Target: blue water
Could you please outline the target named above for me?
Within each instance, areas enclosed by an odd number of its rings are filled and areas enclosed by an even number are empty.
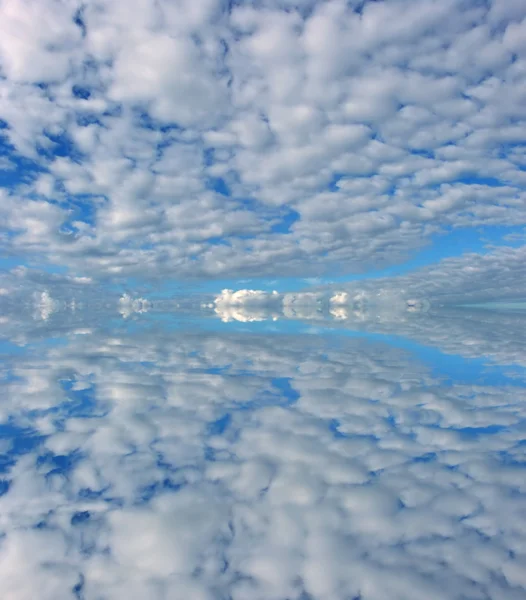
[[[372,591],[379,580],[398,590],[410,583],[419,597],[455,598],[520,597],[524,590],[514,573],[517,549],[526,543],[523,530],[526,466],[526,356],[518,328],[481,329],[470,356],[452,352],[458,339],[442,338],[438,347],[424,333],[436,326],[431,315],[419,321],[418,339],[407,328],[391,334],[291,320],[222,323],[218,318],[152,313],[128,319],[97,315],[88,331],[89,314],[69,324],[57,313],[45,326],[25,319],[24,344],[6,331],[2,346],[0,432],[0,515],[0,553],[20,546],[33,568],[16,590],[43,580],[65,598],[113,598],[109,590],[128,598],[128,580],[143,597],[263,598],[377,598]],[[455,337],[465,324],[466,337],[473,337],[473,319],[463,325],[457,314]]]

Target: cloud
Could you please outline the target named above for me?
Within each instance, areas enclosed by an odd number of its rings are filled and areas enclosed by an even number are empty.
[[[125,293],[119,298],[118,305],[118,310],[121,315],[126,318],[135,313],[144,313],[149,311],[150,305],[149,301],[143,298],[132,298],[129,294]]]
[[[216,296],[213,303],[209,306],[214,306],[214,311],[225,323],[233,320],[245,322],[265,320],[270,318],[277,319],[280,312],[281,297],[276,290],[270,293],[259,290],[239,290],[235,292],[225,288],[221,293]],[[205,309],[210,305],[205,302],[202,307]],[[249,313],[245,310],[249,306]]]
[[[503,246],[489,248],[486,254],[467,253],[459,257],[449,258],[403,275],[343,283],[338,288],[352,297],[362,296],[377,304],[380,299],[389,296],[398,301],[412,298],[426,300],[436,307],[488,303],[493,302],[520,301],[526,299],[525,271],[526,257],[526,246],[514,248]],[[332,285],[318,287],[315,291],[320,294],[331,294],[336,286]]]
[[[519,2],[494,1],[487,4],[467,0],[391,2],[295,2],[267,0],[254,4],[232,5],[216,0],[198,3],[135,0],[124,9],[109,2],[5,1],[0,18],[0,118],[11,169],[0,211],[3,247],[32,261],[36,255],[71,269],[75,274],[110,278],[131,276],[194,278],[271,275],[319,275],[328,271],[353,272],[400,262],[427,242],[431,234],[453,227],[515,226],[524,223],[524,76],[526,11]]]
[[[10,402],[2,404],[2,422],[11,424],[1,444],[5,457],[0,504],[0,549],[3,589],[6,598],[70,598],[73,592],[85,598],[184,598],[346,598],[350,595],[366,599],[466,597],[518,598],[523,594],[524,496],[522,452],[523,389],[453,383],[445,386],[403,350],[361,340],[331,340],[315,336],[257,335],[173,333],[156,327],[108,332],[96,326],[90,335],[70,336],[67,345],[42,346],[39,352],[13,355],[2,385]]]

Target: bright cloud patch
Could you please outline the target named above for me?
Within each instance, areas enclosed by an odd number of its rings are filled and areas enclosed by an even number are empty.
[[[17,256],[36,257],[71,268],[75,273],[101,276],[200,277],[317,274],[329,271],[350,272],[399,262],[436,233],[449,227],[514,226],[526,223],[525,168],[526,5],[516,0],[495,0],[483,3],[474,0],[354,2],[293,2],[273,0],[245,3],[135,0],[126,3],[43,0],[2,0],[0,7],[0,185],[0,245]]]

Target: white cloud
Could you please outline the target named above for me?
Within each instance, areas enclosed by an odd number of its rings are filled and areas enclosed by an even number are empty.
[[[129,317],[133,314],[140,314],[148,312],[150,307],[150,303],[147,299],[141,298],[134,298],[126,293],[119,298],[118,305],[118,311],[125,319]]]
[[[244,289],[236,291],[225,289],[216,296],[213,303],[214,311],[224,322],[234,321],[248,322],[265,320],[270,318],[276,320],[280,311],[281,298],[277,291],[269,292],[258,290],[250,290]]]
[[[2,1],[0,56],[2,73],[10,83],[49,83],[62,82],[68,75],[74,61],[80,57],[78,51],[81,41],[80,31],[73,21],[76,2],[60,2],[53,0],[44,3],[28,1]]]
[[[9,195],[0,212],[1,225],[14,235],[1,241],[11,252],[44,258],[89,276],[208,277],[231,275],[318,275],[329,269],[349,272],[399,262],[443,228],[523,224],[526,220],[524,189],[524,31],[526,15],[521,2],[430,1],[345,3],[340,1],[295,3],[273,1],[230,7],[219,1],[173,3],[136,0],[123,7],[107,2],[5,0],[0,15],[0,114],[7,127],[1,131],[13,148],[11,163],[25,156],[38,164],[38,172],[25,171],[25,182],[9,184]],[[296,217],[288,226],[276,227],[291,210]]]
[[[43,292],[35,294],[35,318],[39,318],[44,321],[47,321],[52,314],[57,308],[57,303],[51,296],[47,290],[43,291]]]

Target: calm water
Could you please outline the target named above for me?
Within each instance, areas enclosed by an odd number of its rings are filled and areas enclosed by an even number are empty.
[[[247,600],[524,599],[526,590],[526,351],[523,313],[457,310],[436,314],[414,314],[395,319],[310,318],[240,317],[224,322],[216,316],[180,316],[158,312],[133,314],[51,311],[4,318],[1,346],[0,463],[0,577],[3,598],[11,600],[129,600]]]

